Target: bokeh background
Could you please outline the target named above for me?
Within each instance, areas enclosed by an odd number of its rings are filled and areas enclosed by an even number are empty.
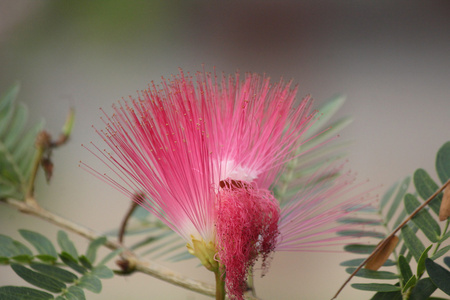
[[[21,83],[20,100],[29,106],[31,123],[44,117],[48,131],[58,134],[69,108],[74,107],[78,116],[70,143],[54,153],[55,171],[51,184],[47,185],[42,175],[38,179],[37,196],[43,206],[63,216],[101,232],[116,227],[129,203],[126,198],[77,167],[80,160],[92,162],[92,157],[79,145],[98,139],[90,126],[99,123],[99,106],[108,110],[113,102],[146,87],[149,82],[177,72],[180,66],[187,71],[199,71],[204,63],[207,70],[215,69],[229,73],[236,70],[266,73],[274,79],[293,79],[299,86],[299,95],[312,94],[318,106],[336,93],[347,94],[347,101],[338,116],[352,116],[355,122],[342,132],[341,139],[354,141],[348,149],[349,164],[362,180],[370,179],[372,186],[384,185],[378,192],[422,166],[434,175],[434,160],[437,149],[450,138],[450,1],[180,1],[0,0],[0,91],[4,91],[17,80]],[[339,262],[353,257],[343,253],[276,253],[270,271],[264,278],[256,280],[257,293],[265,299],[329,299],[347,276]],[[211,299],[144,275],[103,280],[104,291],[98,295],[87,292],[88,299]],[[55,237],[58,229],[42,221],[25,216],[5,206],[0,206],[0,233],[19,238],[17,229],[26,228],[48,233],[48,237]],[[212,284],[212,275],[192,261],[179,264],[160,263]],[[0,267],[0,285],[24,283],[7,267]],[[339,299],[368,299],[371,295],[348,287]],[[86,241],[71,235],[81,249],[87,245]]]

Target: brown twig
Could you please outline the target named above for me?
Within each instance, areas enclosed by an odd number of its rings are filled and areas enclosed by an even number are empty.
[[[134,201],[132,201],[129,209],[125,215],[121,223],[119,231],[118,238],[119,243],[123,244],[124,235],[125,233],[126,227],[130,218],[134,211],[138,206],[138,204]],[[133,196],[136,197],[141,197],[139,196]]]
[[[378,253],[395,234],[400,230],[415,216],[425,207],[450,184],[450,180],[445,183],[432,195],[421,205],[413,212],[399,225],[394,229],[388,237],[387,237],[380,243],[378,245],[368,258],[363,261],[354,271],[338,290],[331,300],[336,299],[339,294],[350,281],[358,271],[362,269],[362,268],[367,262],[369,260]]]

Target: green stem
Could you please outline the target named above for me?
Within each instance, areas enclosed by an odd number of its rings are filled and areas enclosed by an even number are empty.
[[[433,255],[436,254],[439,249],[439,247],[440,247],[442,243],[442,239],[447,232],[447,231],[449,227],[450,219],[447,219],[444,229],[441,235],[441,239],[436,244],[436,246],[433,252]]]
[[[225,274],[223,277],[222,275],[220,271],[221,270],[214,271],[216,283],[216,300],[224,300],[225,298]]]
[[[34,194],[34,189],[35,181],[37,173],[44,151],[44,146],[40,145],[37,145],[37,149],[33,160],[33,165],[30,178],[29,180],[27,189],[26,194],[26,201],[32,201]]]

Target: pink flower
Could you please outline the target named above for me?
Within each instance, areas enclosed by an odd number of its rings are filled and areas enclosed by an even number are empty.
[[[352,202],[357,203],[359,199],[353,198],[346,203],[337,204],[330,210],[324,206],[348,186],[348,182],[325,180],[319,182],[319,178],[331,170],[320,172],[310,180],[310,187],[282,207],[269,189],[276,181],[286,162],[292,159],[300,146],[305,142],[302,137],[311,125],[315,115],[310,109],[312,101],[307,97],[297,104],[295,98],[296,88],[291,89],[291,82],[270,84],[269,79],[255,74],[246,74],[242,82],[239,73],[229,77],[206,73],[198,73],[193,77],[180,71],[180,74],[140,92],[138,98],[120,102],[114,109],[114,114],[104,120],[106,128],[98,132],[103,138],[110,150],[91,151],[109,167],[111,175],[101,174],[83,165],[91,172],[108,182],[129,197],[137,193],[144,193],[146,198],[138,204],[155,215],[186,240],[189,251],[198,257],[208,270],[224,272],[227,290],[231,296],[241,300],[245,287],[245,279],[248,271],[261,257],[264,270],[268,258],[274,250],[303,250],[322,245],[323,234],[333,233],[338,230],[330,226],[321,233],[320,229],[348,213]]]

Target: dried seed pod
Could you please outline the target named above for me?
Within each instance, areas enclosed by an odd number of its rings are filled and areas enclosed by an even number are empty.
[[[383,241],[379,243],[384,243],[384,244],[367,262],[365,266],[366,269],[372,270],[376,271],[377,270],[384,264],[391,254],[395,248],[399,240],[398,236],[392,235],[387,241]]]

